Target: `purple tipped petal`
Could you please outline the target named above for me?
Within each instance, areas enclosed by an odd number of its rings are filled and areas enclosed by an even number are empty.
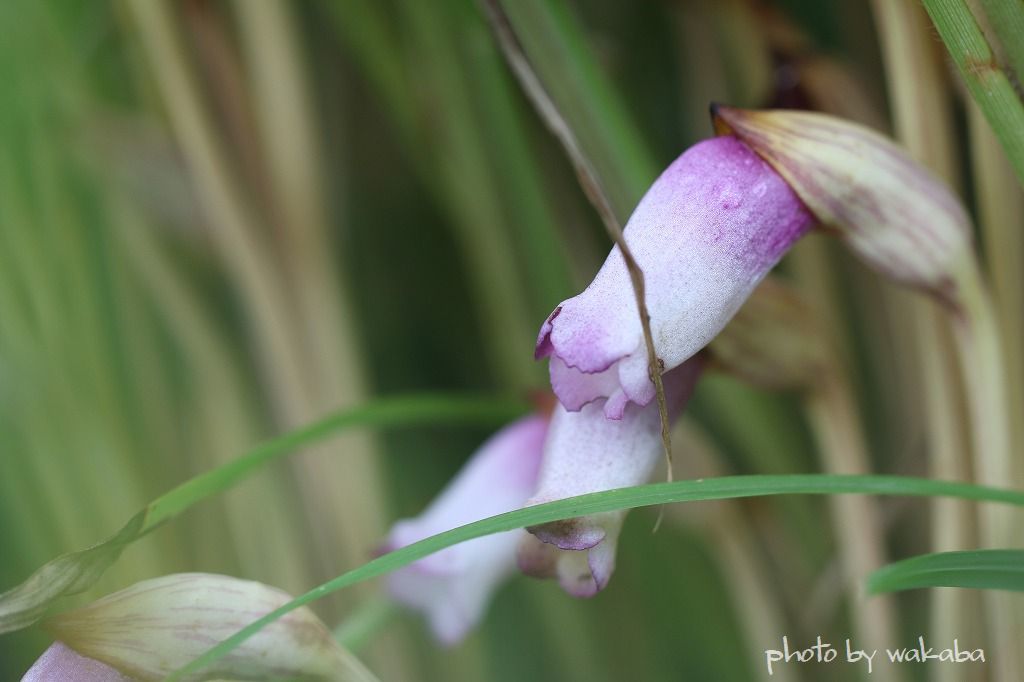
[[[385,544],[385,549],[391,551],[438,533],[490,516],[520,508],[535,488],[548,422],[544,417],[530,416],[505,427],[485,443],[421,516],[396,522]],[[511,531],[468,541],[429,556],[391,574],[388,580],[388,590],[396,600],[425,614],[436,637],[444,644],[455,644],[465,636],[481,617],[492,593],[515,569],[515,546],[522,531]]]
[[[93,659],[83,656],[61,642],[57,641],[53,643],[33,665],[22,678],[22,682],[125,682],[131,680],[113,668]]]
[[[593,402],[575,413],[556,405],[546,442],[537,493],[526,504],[537,504],[583,494],[642,484],[648,480],[662,454],[660,417],[657,404],[653,400],[647,406],[625,405],[617,420],[605,418],[607,403]],[[517,552],[517,562],[522,572],[539,577],[557,577],[564,590],[574,596],[591,597],[606,586],[615,568],[615,547],[626,512],[618,511],[573,518],[528,528],[533,537],[521,538]],[[693,389],[702,367],[701,358],[694,358],[663,376],[670,417],[678,415]]]
[[[758,283],[792,244],[812,226],[812,217],[787,184],[769,165],[735,137],[721,137],[701,142],[682,154],[653,184],[626,225],[624,236],[645,276],[648,309],[657,355],[668,370],[678,366],[706,345],[721,330]],[[620,419],[627,403],[649,404],[655,393],[648,375],[647,356],[632,286],[621,254],[616,246],[587,290],[559,305],[541,328],[535,356],[551,358],[550,370],[553,389],[567,410],[577,411],[598,398],[609,398],[605,405],[606,417]]]

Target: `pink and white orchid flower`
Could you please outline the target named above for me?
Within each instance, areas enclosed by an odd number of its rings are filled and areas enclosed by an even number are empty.
[[[494,515],[520,508],[535,489],[548,423],[547,417],[533,415],[519,420],[504,428],[485,442],[447,487],[419,517],[400,521],[394,525],[384,546],[385,551],[392,551],[441,532]],[[449,646],[460,641],[481,618],[492,593],[515,571],[515,550],[521,530],[480,537],[445,549],[392,573],[388,579],[388,590],[398,602],[424,613],[436,638]]]
[[[701,141],[673,162],[648,190],[625,227],[624,237],[645,277],[648,309],[654,344],[665,371],[678,367],[717,335],[779,258],[813,225],[813,218],[785,181],[742,141],[730,136]],[[578,411],[592,401],[604,399],[603,412],[609,419],[622,419],[627,404],[648,405],[655,395],[638,311],[625,261],[616,246],[586,291],[558,305],[541,328],[534,356],[549,357],[552,388],[566,410]]]
[[[890,140],[861,126],[821,114],[793,111],[748,111],[713,105],[715,129],[723,136],[697,143],[672,163],[650,188],[625,226],[624,238],[645,276],[647,305],[656,354],[665,371],[681,365],[718,334],[780,257],[816,222],[829,226],[863,262],[894,280],[922,290],[955,307],[962,307],[976,268],[966,213],[951,191]],[[624,259],[616,246],[587,290],[557,306],[540,329],[535,357],[550,357],[551,385],[562,404],[571,412],[602,398],[606,416],[618,420],[628,402],[646,406],[654,397],[640,319]]]

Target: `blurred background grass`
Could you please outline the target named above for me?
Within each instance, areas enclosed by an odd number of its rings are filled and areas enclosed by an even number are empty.
[[[265,438],[368,396],[417,389],[521,393],[546,387],[545,367],[531,361],[532,339],[548,311],[588,282],[610,246],[563,156],[510,74],[474,0],[287,2],[12,0],[0,5],[0,179],[0,585],[14,586],[44,560],[103,538],[152,496]],[[989,133],[965,105],[925,13],[904,2],[909,32],[925,48],[915,56],[885,54],[887,4],[852,0],[647,2],[524,0],[502,4],[535,67],[598,168],[623,219],[658,172],[687,146],[710,135],[707,102],[811,107],[886,128],[901,93],[912,98],[906,109],[944,120],[932,142],[949,147],[947,157],[928,162],[961,189],[975,209],[1002,212],[1010,272],[1020,272],[1020,191],[1016,185],[987,200],[971,181],[1000,151],[970,157]],[[851,636],[850,605],[860,599],[843,576],[827,500],[780,499],[678,509],[655,536],[652,512],[632,513],[621,543],[618,573],[608,590],[589,602],[571,601],[555,585],[518,578],[499,594],[483,627],[452,652],[437,649],[416,617],[401,617],[360,654],[383,679],[750,679],[761,674],[762,649],[790,640]],[[231,573],[299,592],[367,559],[393,519],[417,514],[486,434],[464,429],[418,429],[380,436],[351,436],[293,457],[133,546],[83,601],[155,575],[185,570]],[[839,342],[874,472],[934,474],[929,446],[953,451],[950,476],[965,478],[962,404],[929,405],[920,398],[945,379],[958,391],[939,323],[915,323],[922,304],[882,283],[821,238],[801,245],[781,269],[808,292]],[[822,467],[801,395],[765,393],[717,375],[702,382],[677,447],[679,467],[693,475],[687,448],[705,449],[714,472],[808,472]],[[921,502],[878,501],[890,557],[930,550],[929,509]],[[38,629],[0,637],[0,677],[18,676],[47,644]],[[932,632],[930,595],[910,593],[897,601],[901,635]],[[1021,386],[1019,288],[1011,279],[1001,297],[1017,386]],[[899,64],[929,69],[938,85],[925,103],[892,83]],[[373,585],[318,605],[327,623],[340,623],[377,589]],[[955,634],[982,647],[980,625],[967,618]],[[829,679],[855,679],[853,666],[827,670]],[[977,597],[962,592],[961,615],[977,610]]]

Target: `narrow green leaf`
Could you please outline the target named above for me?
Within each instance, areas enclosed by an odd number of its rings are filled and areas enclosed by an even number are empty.
[[[169,676],[167,680],[180,680],[224,656],[263,628],[291,611],[351,585],[385,574],[452,545],[486,535],[595,513],[678,502],[793,494],[863,494],[917,496],[936,496],[1005,503],[1024,507],[1024,492],[968,484],[898,476],[863,476],[805,474],[776,476],[758,475],[734,476],[653,484],[589,494],[535,506],[487,518],[425,539],[374,559],[315,588],[247,626],[194,661]]]
[[[929,587],[954,587],[1024,591],[1024,550],[987,550],[955,551],[922,555],[894,563],[877,570],[868,577],[867,586],[869,593],[874,594]]]
[[[0,594],[0,633],[21,629],[37,621],[56,599],[87,590],[119,556],[125,547],[202,500],[226,490],[267,464],[304,446],[310,445],[350,428],[380,428],[446,424],[500,424],[523,412],[525,407],[521,402],[476,396],[410,395],[379,399],[355,408],[337,412],[307,426],[272,439],[227,464],[191,479],[154,500],[130,519],[115,535],[90,548],[60,556],[43,565],[17,587]]]
[[[966,2],[962,0],[924,0],[923,4],[959,70],[973,98],[984,114],[1011,161],[1019,180],[1024,184],[1024,104],[1015,91],[1010,79],[994,53]]]

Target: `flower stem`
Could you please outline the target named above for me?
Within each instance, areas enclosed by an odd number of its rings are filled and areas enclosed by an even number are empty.
[[[936,59],[924,12],[908,3],[874,0],[873,9],[881,40],[896,136],[916,158],[952,184],[956,184],[956,170],[952,113],[949,106],[944,68]],[[969,450],[968,428],[959,396],[962,388],[956,373],[950,318],[920,299],[907,306],[913,336],[916,341],[924,420],[927,427],[928,464],[932,476],[958,480],[965,478],[963,453]],[[932,542],[938,551],[971,547],[974,540],[972,510],[952,500],[936,500],[932,506]],[[971,604],[961,591],[935,590],[931,600],[933,637],[954,637],[972,618]],[[956,672],[943,667],[935,671],[936,679],[950,682],[956,678]],[[989,601],[987,610],[1000,610],[1004,606]]]
[[[959,279],[962,289],[962,307],[954,329],[954,333],[966,390],[968,406],[971,415],[977,481],[1005,485],[1010,482],[1018,483],[1020,476],[1019,467],[1014,467],[1010,444],[1010,421],[1007,398],[1006,373],[998,325],[992,301],[976,261]],[[999,515],[999,520],[984,532],[991,542],[1009,542],[1015,535],[1007,524],[1008,520]]]
[[[1010,443],[1010,421],[1005,367],[998,325],[991,299],[976,261],[972,258],[958,279],[962,295],[960,313],[953,328],[965,388],[967,405],[970,416],[975,480],[986,483],[1019,485],[1020,475],[1019,467],[1014,467]],[[1018,678],[1017,645],[1024,635],[1024,605],[1020,599],[992,593],[988,596],[990,634],[997,642],[995,647],[1000,653],[994,679],[1009,680]],[[1001,509],[988,506],[980,508],[980,527],[983,546],[997,548],[1020,544],[1020,533],[1013,525],[1013,516]]]
[[[522,86],[524,91],[568,155],[587,198],[597,211],[609,235],[620,250],[632,283],[641,322],[648,360],[648,371],[655,388],[661,424],[661,435],[669,482],[673,479],[671,449],[670,423],[662,378],[662,368],[655,349],[646,302],[644,275],[624,238],[622,227],[604,184],[595,167],[578,142],[575,134],[534,70],[520,44],[512,26],[500,3],[496,0],[488,0],[485,4],[486,14],[510,67]]]
[[[1024,229],[1024,190],[1014,182],[1008,161],[977,106],[971,106],[968,112],[975,194],[977,199],[978,220],[985,248],[984,255],[990,277],[1003,341],[1010,415],[1024,414]],[[1018,419],[1011,424],[1012,450],[1019,453],[1024,446],[1024,420]]]

